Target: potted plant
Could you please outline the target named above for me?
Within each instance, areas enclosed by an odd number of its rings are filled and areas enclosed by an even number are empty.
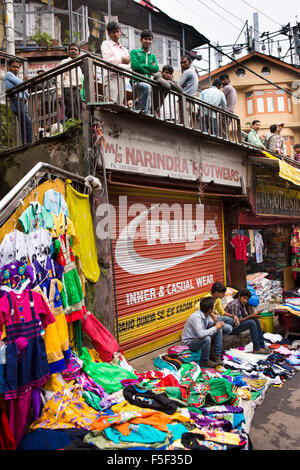
[[[71,34],[69,30],[65,30],[65,36],[63,42],[64,45],[70,44],[71,40],[70,41],[71,35]],[[80,41],[80,32],[73,31],[72,36],[72,42],[79,43]]]
[[[52,45],[52,39],[51,37],[48,33],[44,32],[40,33],[41,32],[36,32],[30,39],[37,43],[40,47],[48,47]]]

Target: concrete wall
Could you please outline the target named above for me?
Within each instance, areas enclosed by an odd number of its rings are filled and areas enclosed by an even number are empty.
[[[35,144],[28,147],[0,155],[0,172],[1,176],[0,195],[0,199],[4,197],[38,162],[45,162],[83,176],[84,172],[83,159],[82,130],[80,126],[59,136],[41,140]]]

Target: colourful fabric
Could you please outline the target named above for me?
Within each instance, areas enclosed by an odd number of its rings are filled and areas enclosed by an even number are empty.
[[[64,291],[66,295],[66,314],[67,322],[73,322],[82,319],[86,311],[84,301],[82,286],[75,264],[75,259],[72,248],[70,237],[67,235],[61,235],[54,241],[54,246],[56,261],[64,267],[63,281]]]
[[[9,389],[5,392],[5,399],[13,399],[27,392],[29,385],[33,388],[38,388],[44,384],[49,379],[49,370],[45,348],[44,340],[41,335],[42,326],[46,327],[55,321],[54,317],[43,297],[37,293],[25,290],[22,294],[16,294],[12,292],[6,295],[0,301],[0,329],[5,322],[6,328],[7,341],[6,360],[6,381]]]
[[[34,284],[35,276],[35,272],[32,266],[28,264],[21,261],[17,261],[8,265],[4,265],[0,271],[0,289],[4,291],[13,289],[18,291],[22,290],[26,287],[30,287]]]
[[[60,391],[56,392],[44,406],[41,417],[30,425],[30,430],[41,428],[54,429],[81,428],[89,430],[92,424],[98,417],[98,412],[86,404],[82,395],[83,391],[80,385],[67,385]]]
[[[69,184],[67,184],[66,192],[67,196],[67,202],[70,213],[70,219],[72,220],[79,242],[74,248],[74,254],[80,258],[84,276],[90,281],[94,283],[98,281],[100,274],[100,268],[99,268],[97,251],[94,233],[93,221],[90,207],[89,196],[78,192]]]
[[[59,216],[61,212],[69,218],[69,214],[67,205],[63,196],[60,192],[59,192],[52,189],[45,192],[44,196],[43,207],[54,214],[55,215]]]
[[[247,237],[238,233],[231,241],[231,245],[235,248],[235,258],[239,260],[244,260],[246,264],[247,262],[247,247],[251,240]]]
[[[52,214],[48,211],[38,202],[31,202],[29,206],[22,214],[19,219],[19,221],[25,233],[27,234],[39,228],[52,229],[53,227],[53,218]]]
[[[129,379],[136,379],[137,377],[135,374],[118,366],[112,364],[106,363],[96,363],[91,360],[91,357],[86,348],[83,348],[83,352],[80,358],[83,362],[82,368],[86,374],[90,376],[99,384],[100,384],[107,393],[113,393],[123,388],[121,382],[122,380]]]

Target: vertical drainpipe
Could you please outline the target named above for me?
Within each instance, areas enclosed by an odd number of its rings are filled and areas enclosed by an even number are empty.
[[[185,31],[183,26],[182,29],[182,54],[180,55],[184,56],[185,54]]]
[[[5,0],[4,3],[5,25],[6,48],[6,50],[7,54],[15,55],[15,50],[14,29],[14,17],[13,4],[13,0]]]
[[[70,43],[74,42],[73,41],[73,16],[72,0],[68,0],[69,19],[69,23],[70,39]]]
[[[209,87],[211,87],[211,47],[209,42],[208,47],[208,53],[209,69]]]
[[[111,0],[109,0],[107,1],[108,17],[108,22],[112,21],[111,20]]]

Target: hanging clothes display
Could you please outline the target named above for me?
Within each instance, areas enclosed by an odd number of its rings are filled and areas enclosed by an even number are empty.
[[[297,273],[300,272],[300,229],[297,227],[293,227],[293,229],[291,235],[290,243],[291,249],[291,265],[293,273],[294,279],[298,278],[297,277]]]
[[[51,377],[58,373],[67,374],[72,356],[70,333],[74,327],[76,339],[75,344],[81,346],[81,320],[86,311],[83,292],[85,279],[81,266],[81,260],[73,254],[73,249],[79,242],[73,222],[69,217],[70,212],[65,199],[65,183],[56,180],[41,184],[41,194],[38,187],[22,201],[22,210],[18,208],[12,218],[13,224],[5,222],[5,228],[1,227],[0,262],[0,326],[1,350],[1,392],[8,405],[8,414],[9,424],[17,446],[24,434],[32,417],[38,419],[41,406],[41,389]],[[85,203],[89,204],[88,198],[84,198]]]
[[[76,233],[80,241],[74,248],[74,253],[80,259],[84,275],[90,281],[95,283],[99,280],[100,272],[98,261],[97,252],[94,234],[93,223],[88,195],[80,193],[73,188],[70,184],[67,184],[66,191],[67,202],[70,213],[70,217],[74,225]]]
[[[256,258],[256,262],[258,263],[262,263],[263,261],[263,250],[264,244],[262,236],[260,232],[258,231],[255,235],[255,244]]]
[[[239,260],[244,260],[246,264],[248,259],[247,254],[247,247],[251,240],[247,237],[238,233],[237,233],[235,237],[230,241],[230,243],[235,250],[235,258]]]

